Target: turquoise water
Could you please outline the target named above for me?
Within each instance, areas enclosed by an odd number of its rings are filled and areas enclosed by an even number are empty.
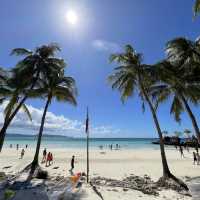
[[[112,144],[114,149],[115,148],[117,143],[122,148],[128,149],[141,148],[154,148],[158,147],[157,145],[153,145],[152,142],[156,139],[148,138],[94,138],[90,139],[90,147],[93,148],[99,148],[100,144],[101,145],[105,148],[109,148],[107,147]],[[86,139],[84,138],[73,138],[58,136],[43,136],[42,143],[41,145],[44,147],[59,148],[85,148],[86,146]],[[17,143],[21,147],[25,147],[26,143],[30,147],[35,147],[37,139],[37,136],[16,135],[11,135],[11,134],[6,136],[5,144],[5,147],[9,147],[10,143],[11,144],[15,147]]]

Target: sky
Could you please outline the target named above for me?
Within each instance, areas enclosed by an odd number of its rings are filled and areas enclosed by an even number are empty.
[[[50,134],[58,134],[76,137],[84,137],[84,123],[86,115],[86,107],[89,106],[90,122],[90,131],[91,137],[157,137],[151,114],[147,106],[145,113],[142,112],[141,103],[136,94],[124,104],[120,101],[120,95],[118,91],[113,91],[107,81],[108,76],[116,65],[108,63],[110,54],[122,51],[124,45],[131,44],[139,52],[143,54],[145,63],[153,64],[165,57],[164,50],[166,42],[177,37],[186,37],[194,41],[199,35],[200,19],[192,20],[192,6],[194,2],[191,0],[168,0],[168,1],[156,0],[83,0],[1,0],[0,5],[0,66],[7,68],[13,67],[22,58],[9,55],[13,48],[21,47],[31,49],[41,45],[56,42],[61,46],[62,50],[58,55],[66,60],[67,64],[66,75],[74,76],[78,88],[77,107],[74,107],[66,103],[61,103],[53,101],[49,108],[44,132]],[[26,101],[33,116],[33,120],[31,123],[22,111],[17,115],[8,133],[37,134],[45,101],[40,99],[36,100],[30,100]],[[175,131],[182,131],[186,128],[193,130],[190,119],[186,113],[181,114],[182,120],[181,124],[177,124],[169,112],[171,101],[161,105],[158,110],[158,116],[162,130],[166,130],[171,133]],[[73,26],[66,18],[66,14],[72,9],[77,15],[77,23]],[[198,122],[200,123],[200,108],[191,106]],[[0,106],[0,123],[3,123],[3,112],[6,102]]]

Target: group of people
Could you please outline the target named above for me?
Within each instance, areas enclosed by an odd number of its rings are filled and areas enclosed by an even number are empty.
[[[19,144],[16,144],[16,150],[19,150]],[[26,150],[28,148],[28,144],[26,144],[25,146]],[[10,144],[10,148],[13,148],[13,144]]]
[[[115,146],[115,150],[116,150],[120,149],[120,145],[118,144],[115,145],[111,144],[109,146],[110,150],[113,150]]]
[[[51,166],[49,165],[53,164],[53,154],[50,152],[49,151],[47,155],[47,152],[46,147],[43,151],[43,156],[41,164],[42,163],[46,163],[46,167]]]
[[[25,152],[24,148],[22,148],[20,155],[20,159],[23,159]],[[16,144],[16,149],[18,152],[19,148],[19,144]],[[28,144],[26,144],[25,146],[26,150],[28,148]],[[13,146],[14,145],[10,144],[10,148],[13,148]]]
[[[198,147],[195,148],[196,152],[193,152],[193,163],[195,166],[195,164],[199,165],[200,163],[200,157],[198,149]],[[182,148],[181,144],[179,147],[179,151],[181,155],[181,159],[182,158],[186,157],[184,155],[183,148],[184,147],[186,151],[187,150],[189,153],[189,147],[188,147],[183,146]],[[176,148],[177,150],[177,145]]]
[[[110,150],[114,150],[112,149],[119,150],[120,149],[120,145],[119,144],[113,145],[115,144],[109,144],[108,146]],[[101,145],[98,147],[102,150],[103,149],[103,145]]]

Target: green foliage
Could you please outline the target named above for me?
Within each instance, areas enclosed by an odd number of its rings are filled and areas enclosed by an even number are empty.
[[[24,55],[31,55],[33,52],[24,48],[15,48],[17,49],[13,49],[10,54],[11,55],[21,56]]]
[[[7,178],[4,172],[0,172],[0,181],[6,180]]]
[[[58,101],[67,102],[73,105],[75,105],[77,104],[76,99],[77,94],[77,90],[76,86],[75,81],[72,77],[65,77],[63,73],[60,77],[58,74],[50,74],[52,75],[45,80],[41,80],[41,88],[35,89],[30,92],[29,94],[32,98],[34,96],[39,97],[41,96],[45,98],[46,97],[50,95],[51,97],[56,99]]]
[[[23,111],[27,114],[27,115],[30,121],[32,121],[32,117],[30,112],[29,112],[28,108],[24,103],[22,106]]]
[[[123,103],[130,97],[134,95],[134,93],[138,92],[142,102],[142,109],[144,112],[145,108],[145,102],[143,94],[140,89],[140,87],[141,81],[146,90],[152,83],[152,78],[150,75],[150,70],[149,66],[142,64],[142,55],[136,52],[132,46],[130,45],[126,45],[124,49],[124,52],[120,54],[114,54],[110,56],[110,60],[111,62],[115,62],[120,65],[114,68],[114,73],[109,76],[108,79],[109,83],[112,85],[112,89],[118,89],[121,94],[121,99]]]
[[[20,104],[20,102],[24,96],[34,97],[27,94],[35,88],[40,89],[40,79],[44,79],[51,75],[51,74],[55,73],[62,71],[66,64],[63,59],[58,58],[54,57],[56,53],[61,50],[58,44],[53,43],[48,45],[43,45],[37,48],[33,51],[27,49],[21,48],[17,48],[12,50],[11,55],[14,55],[23,57],[11,71],[11,77],[7,79],[6,83],[8,90],[7,95],[4,91],[4,96],[9,97],[9,102],[4,112],[7,120],[11,115],[17,108]],[[31,121],[31,116],[25,104],[23,102],[22,108]],[[1,87],[0,90],[5,90],[5,87]]]
[[[26,98],[44,98],[50,95],[60,101],[66,101],[76,106],[75,92],[76,93],[75,85],[75,81],[70,77],[64,77],[64,68],[67,66],[64,60],[55,56],[57,52],[61,51],[59,45],[55,43],[50,44],[41,46],[32,51],[22,48],[17,48],[12,50],[11,55],[21,56],[21,58],[14,68],[9,72],[8,78],[4,79],[3,70],[0,69],[0,103],[7,99],[10,100],[9,101],[4,112],[5,114],[5,118],[3,127],[7,127],[11,122],[19,110],[22,108],[31,121],[31,115],[28,109],[25,104]],[[0,144],[0,151],[1,151],[5,133],[6,135],[6,128],[1,130],[2,141],[1,139]]]
[[[7,200],[8,200],[14,197],[16,192],[12,190],[8,189],[6,189],[4,193],[4,199]]]
[[[195,0],[194,6],[193,7],[194,17],[196,17],[200,12],[200,0]]]
[[[193,103],[195,105],[199,105],[200,95],[200,44],[197,40],[194,42],[184,38],[175,38],[167,43],[166,47],[166,51],[167,59],[160,62],[155,65],[155,71],[157,80],[155,85],[152,86],[150,90],[153,99],[154,99],[157,105],[166,101],[172,101],[170,111],[170,113],[174,115],[176,121],[179,122],[181,121],[180,115],[185,109],[185,101]]]

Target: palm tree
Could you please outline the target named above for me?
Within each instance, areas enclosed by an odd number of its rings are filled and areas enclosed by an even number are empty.
[[[188,70],[190,70],[192,67],[194,70],[195,66],[197,71],[199,74],[199,64],[198,66],[200,59],[200,38],[198,38],[194,41],[192,41],[186,38],[182,37],[178,37],[167,42],[166,47],[167,60],[171,62],[175,63],[180,66],[184,67]]]
[[[159,78],[162,82],[163,83],[152,87],[151,90],[152,95],[156,98],[158,103],[165,102],[163,101],[168,101],[171,96],[172,101],[170,111],[170,113],[174,115],[176,121],[179,122],[181,121],[180,114],[185,110],[190,118],[192,122],[197,137],[200,143],[200,133],[196,118],[195,117],[190,107],[189,102],[193,103],[194,105],[198,105],[200,96],[200,89],[199,84],[195,81],[193,81],[193,75],[188,74],[190,73],[185,73],[185,69],[174,66],[169,62],[167,61],[163,61],[157,64],[157,69],[159,73]]]
[[[14,89],[12,99],[11,97],[7,108],[6,114],[3,125],[0,132],[0,152],[1,152],[5,137],[6,131],[11,122],[21,107],[24,107],[24,103],[28,97],[28,93],[37,86],[37,82],[39,78],[41,79],[45,78],[48,74],[52,72],[61,70],[65,64],[64,60],[59,58],[55,58],[55,53],[61,49],[57,44],[53,43],[52,44],[46,45],[41,46],[32,51],[22,48],[13,49],[10,55],[25,56],[23,59],[18,62],[16,66],[12,71],[12,76],[9,81],[9,86]],[[24,110],[27,111],[27,109]]]
[[[193,7],[194,17],[196,17],[200,12],[200,0],[195,0],[194,6]]]
[[[186,110],[191,120],[197,137],[200,144],[200,130],[196,119],[190,107],[188,102],[192,102],[194,105],[198,105],[200,97],[200,66],[200,42],[198,38],[195,42],[182,38],[176,38],[176,39],[169,41],[166,46],[167,60],[159,63],[157,67],[160,68],[159,73],[160,79],[167,84],[160,87],[160,90],[166,90],[164,95],[169,96],[170,93],[174,95],[174,99],[171,110],[171,113],[174,113],[177,121],[181,121],[179,117],[181,111]],[[160,99],[165,99],[164,97]]]
[[[41,121],[40,129],[39,130],[37,144],[35,153],[34,158],[31,164],[31,170],[30,174],[33,174],[38,165],[38,160],[42,135],[44,127],[46,114],[49,106],[53,98],[54,98],[58,101],[68,102],[69,103],[73,105],[76,105],[76,99],[75,99],[77,92],[76,93],[75,80],[71,77],[66,77],[64,76],[64,72],[62,70],[58,73],[52,73],[47,76],[45,80],[41,80],[43,86],[40,88],[33,90],[29,94],[29,96],[33,97],[37,97],[39,96],[47,98],[46,104],[44,110]]]
[[[155,107],[152,102],[149,89],[152,84],[153,84],[155,80],[153,80],[154,76],[152,76],[151,71],[151,67],[142,63],[142,58],[141,54],[136,53],[136,52],[131,45],[125,45],[125,53],[111,55],[110,59],[112,63],[112,61],[116,61],[120,66],[114,69],[115,72],[110,76],[109,75],[109,80],[112,85],[112,89],[118,89],[121,94],[121,100],[124,102],[127,98],[132,96],[137,91],[139,91],[139,95],[144,105],[144,102],[147,102],[148,105],[152,114],[153,119],[156,127],[160,142],[161,160],[162,158],[163,175],[159,182],[164,183],[169,177],[181,184],[185,188],[187,189],[187,186],[183,182],[179,180],[170,172],[167,161],[165,151],[162,132],[160,126],[157,115]]]

